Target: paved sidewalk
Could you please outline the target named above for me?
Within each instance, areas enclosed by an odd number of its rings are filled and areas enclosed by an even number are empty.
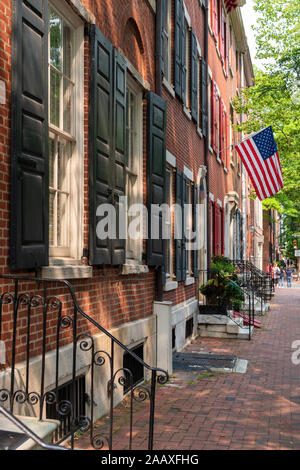
[[[154,450],[201,450],[248,449],[267,450],[300,449],[300,365],[292,364],[292,343],[300,338],[300,289],[277,288],[270,312],[262,318],[263,329],[256,329],[252,341],[203,338],[199,338],[186,348],[186,352],[211,352],[219,354],[235,354],[238,358],[249,360],[246,374],[230,373],[173,372],[170,385],[158,387],[156,406],[156,420],[154,442]],[[133,441],[133,449],[147,449],[147,425],[145,419],[148,415],[149,403],[138,404],[134,414]],[[123,450],[128,449],[128,410],[121,404],[115,411],[115,428],[113,448]],[[90,449],[88,437],[82,436],[77,443],[81,449]],[[103,421],[97,424],[96,433],[101,432]]]

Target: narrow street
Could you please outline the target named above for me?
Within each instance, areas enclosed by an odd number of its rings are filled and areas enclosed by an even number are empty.
[[[252,341],[203,338],[199,338],[186,348],[185,352],[208,352],[220,354],[234,354],[240,359],[249,360],[246,374],[222,372],[190,372],[174,371],[169,384],[158,388],[156,406],[156,420],[154,442],[154,450],[221,450],[246,449],[269,450],[300,449],[300,365],[292,364],[292,343],[300,339],[300,288],[277,288],[270,310],[262,320],[262,329],[256,329]],[[149,404],[137,404],[133,420],[133,450],[147,450],[147,427],[145,419]],[[113,449],[128,449],[128,410],[121,404],[115,411]],[[81,436],[77,442],[77,446],[82,449],[90,449],[88,437]],[[103,423],[99,422],[96,427],[96,433],[101,431]]]

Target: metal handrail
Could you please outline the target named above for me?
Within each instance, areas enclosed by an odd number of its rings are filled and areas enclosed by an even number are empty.
[[[151,367],[146,363],[139,357],[129,349],[110,333],[97,322],[83,311],[79,305],[76,298],[73,288],[70,282],[66,280],[56,280],[55,278],[55,282],[63,284],[68,287],[71,296],[77,311],[87,320],[91,323],[98,329],[106,335],[119,346],[133,357],[142,365],[150,371],[155,372],[161,372],[168,375],[167,372],[160,368]],[[33,282],[40,283],[49,282],[53,283],[54,279],[44,278],[33,278],[22,276],[0,275],[0,279],[4,279]]]
[[[48,444],[45,442],[35,433],[27,426],[20,420],[14,415],[7,410],[1,405],[0,406],[0,413],[1,413],[11,422],[15,425],[30,439],[31,439],[37,444],[41,447],[46,450],[71,450],[63,446],[59,446],[51,444]],[[3,448],[3,450],[9,450],[9,448]]]
[[[71,448],[74,448],[74,435],[77,430],[90,431],[91,444],[96,449],[102,448],[105,440],[112,451],[113,429],[114,388],[117,374],[122,372],[123,376],[118,379],[118,383],[123,387],[127,379],[130,385],[127,393],[130,398],[130,421],[129,444],[130,450],[132,443],[132,427],[133,423],[132,414],[133,401],[143,401],[149,398],[150,402],[150,408],[148,442],[148,450],[152,450],[153,446],[156,383],[163,385],[169,380],[168,372],[160,368],[152,367],[110,333],[91,317],[84,312],[79,305],[73,288],[69,281],[44,278],[36,278],[23,276],[1,275],[0,279],[14,281],[14,293],[4,292],[0,297],[0,337],[1,335],[1,320],[2,304],[13,304],[13,323],[11,349],[11,379],[10,390],[2,388],[2,402],[10,399],[10,412],[13,413],[14,401],[21,403],[28,401],[35,404],[39,404],[39,419],[42,419],[44,405],[56,403],[56,408],[60,417],[70,416],[72,424],[69,433],[71,437]],[[107,359],[111,371],[107,385],[108,396],[110,401],[110,423],[109,436],[93,434],[94,410],[94,367],[103,365]],[[76,360],[77,344],[82,351],[91,352],[90,361],[91,379],[89,383],[90,389],[91,414],[90,418],[86,416],[76,417],[73,412],[73,407],[71,399],[75,400]],[[40,392],[29,392],[28,385],[30,379],[29,374],[30,348],[29,344],[31,309],[37,306],[41,306],[43,311],[43,321],[41,325],[42,352],[41,356],[42,368],[41,375]],[[61,403],[57,401],[58,395],[58,376],[60,343],[59,341],[61,329],[72,328],[72,339],[69,344],[73,345],[72,362],[72,388],[71,397],[64,408],[60,409]],[[17,322],[19,306],[28,306],[27,327],[26,367],[25,390],[14,390],[16,362],[16,348]],[[45,392],[45,367],[48,307],[57,310],[56,343],[55,388],[54,392]],[[134,383],[133,374],[128,368],[119,368],[115,373],[114,346],[118,346],[144,368],[151,373],[150,386],[139,385],[139,381]],[[88,332],[77,334],[77,323],[81,317],[110,339],[111,345],[110,353],[103,351],[96,351],[94,337]],[[62,315],[63,303],[60,298],[56,296],[48,297],[47,291],[48,285],[55,288],[54,283],[65,286],[73,302],[73,314]],[[19,286],[21,282],[37,284],[37,290],[43,290],[43,295],[30,295],[26,293],[19,294]],[[64,442],[63,438],[56,443]],[[30,291],[34,290],[30,287]]]

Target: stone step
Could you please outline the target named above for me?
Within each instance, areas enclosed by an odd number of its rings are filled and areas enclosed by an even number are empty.
[[[7,418],[0,415],[0,426],[3,442],[5,438],[5,445],[9,442],[12,450],[41,450],[41,447],[36,442],[29,438],[14,424]],[[56,420],[46,420],[40,421],[38,418],[21,416],[16,416],[19,420],[38,436],[41,440],[48,444],[52,444],[53,434],[60,424],[60,422]],[[2,443],[0,439],[0,449],[2,445]]]
[[[223,338],[226,339],[249,339],[249,327],[242,327],[237,325],[233,326],[234,325],[229,325],[229,331],[220,331],[208,330],[206,326],[203,325],[199,327],[199,336],[202,337]],[[250,332],[251,337],[252,337],[254,329],[253,325],[252,327],[251,325]]]

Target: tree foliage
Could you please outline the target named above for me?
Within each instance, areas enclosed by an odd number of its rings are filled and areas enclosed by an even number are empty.
[[[264,70],[255,69],[254,86],[243,90],[233,103],[237,114],[247,114],[247,121],[236,127],[236,130],[242,131],[247,135],[260,130],[270,125],[272,126],[281,162],[284,181],[284,188],[275,196],[264,201],[263,205],[266,210],[272,208],[282,213],[288,239],[285,240],[286,246],[290,246],[294,231],[300,224],[300,100],[299,92],[300,88],[300,2],[296,0],[285,1],[281,0],[255,0],[254,8],[258,15],[258,21],[254,29],[258,48],[257,58],[264,60]]]

